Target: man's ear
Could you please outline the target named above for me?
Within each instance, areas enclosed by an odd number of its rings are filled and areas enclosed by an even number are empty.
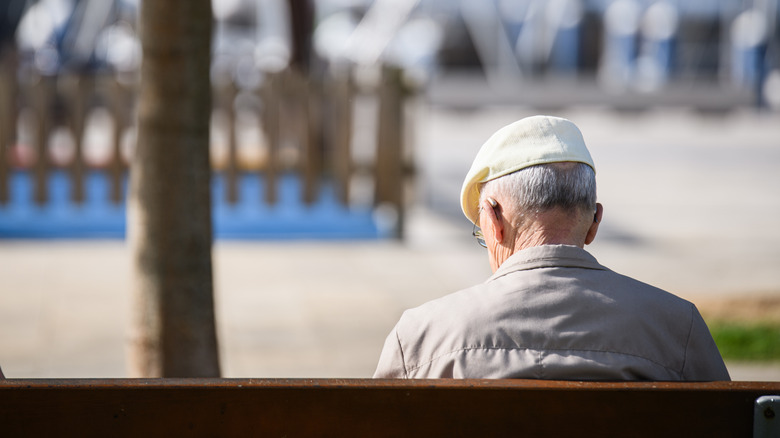
[[[500,209],[500,205],[492,198],[486,198],[483,202],[482,209],[487,221],[488,229],[483,229],[483,234],[491,233],[492,239],[499,243],[503,242],[504,232],[504,224],[501,216],[498,212]]]
[[[602,204],[598,203],[596,205],[596,210],[594,215],[593,222],[588,230],[584,243],[587,245],[593,242],[596,236],[600,222],[601,222],[603,214],[603,208]]]

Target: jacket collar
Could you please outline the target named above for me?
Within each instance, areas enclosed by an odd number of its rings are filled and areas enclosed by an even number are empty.
[[[526,270],[550,267],[562,267],[607,270],[607,268],[599,264],[595,257],[583,249],[575,246],[565,245],[543,245],[524,249],[513,254],[502,264],[488,281],[492,280],[512,272],[520,270]]]

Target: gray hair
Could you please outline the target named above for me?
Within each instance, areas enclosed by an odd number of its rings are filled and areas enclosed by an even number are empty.
[[[571,211],[577,208],[592,211],[596,210],[596,189],[595,172],[589,165],[582,163],[568,163],[554,163],[531,166],[487,182],[480,188],[480,200],[493,194],[509,201],[521,212],[529,213],[546,211],[556,207]]]

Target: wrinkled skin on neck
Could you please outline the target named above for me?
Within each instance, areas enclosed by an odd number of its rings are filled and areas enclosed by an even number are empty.
[[[603,206],[598,203],[595,213],[591,210],[581,209],[572,210],[557,208],[539,212],[522,212],[502,203],[502,199],[497,199],[495,208],[486,199],[483,202],[478,224],[485,235],[491,269],[495,272],[511,255],[524,249],[537,246],[557,244],[577,246],[582,248],[594,240],[603,214]]]

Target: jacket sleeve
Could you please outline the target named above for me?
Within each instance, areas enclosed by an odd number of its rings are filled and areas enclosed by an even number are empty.
[[[682,373],[684,380],[701,381],[727,381],[731,380],[727,368],[706,324],[697,309],[693,305],[692,314],[692,320],[691,329],[686,350],[686,355]]]
[[[403,351],[401,347],[396,328],[395,327],[387,337],[375,372],[372,378],[407,378],[403,355]]]

